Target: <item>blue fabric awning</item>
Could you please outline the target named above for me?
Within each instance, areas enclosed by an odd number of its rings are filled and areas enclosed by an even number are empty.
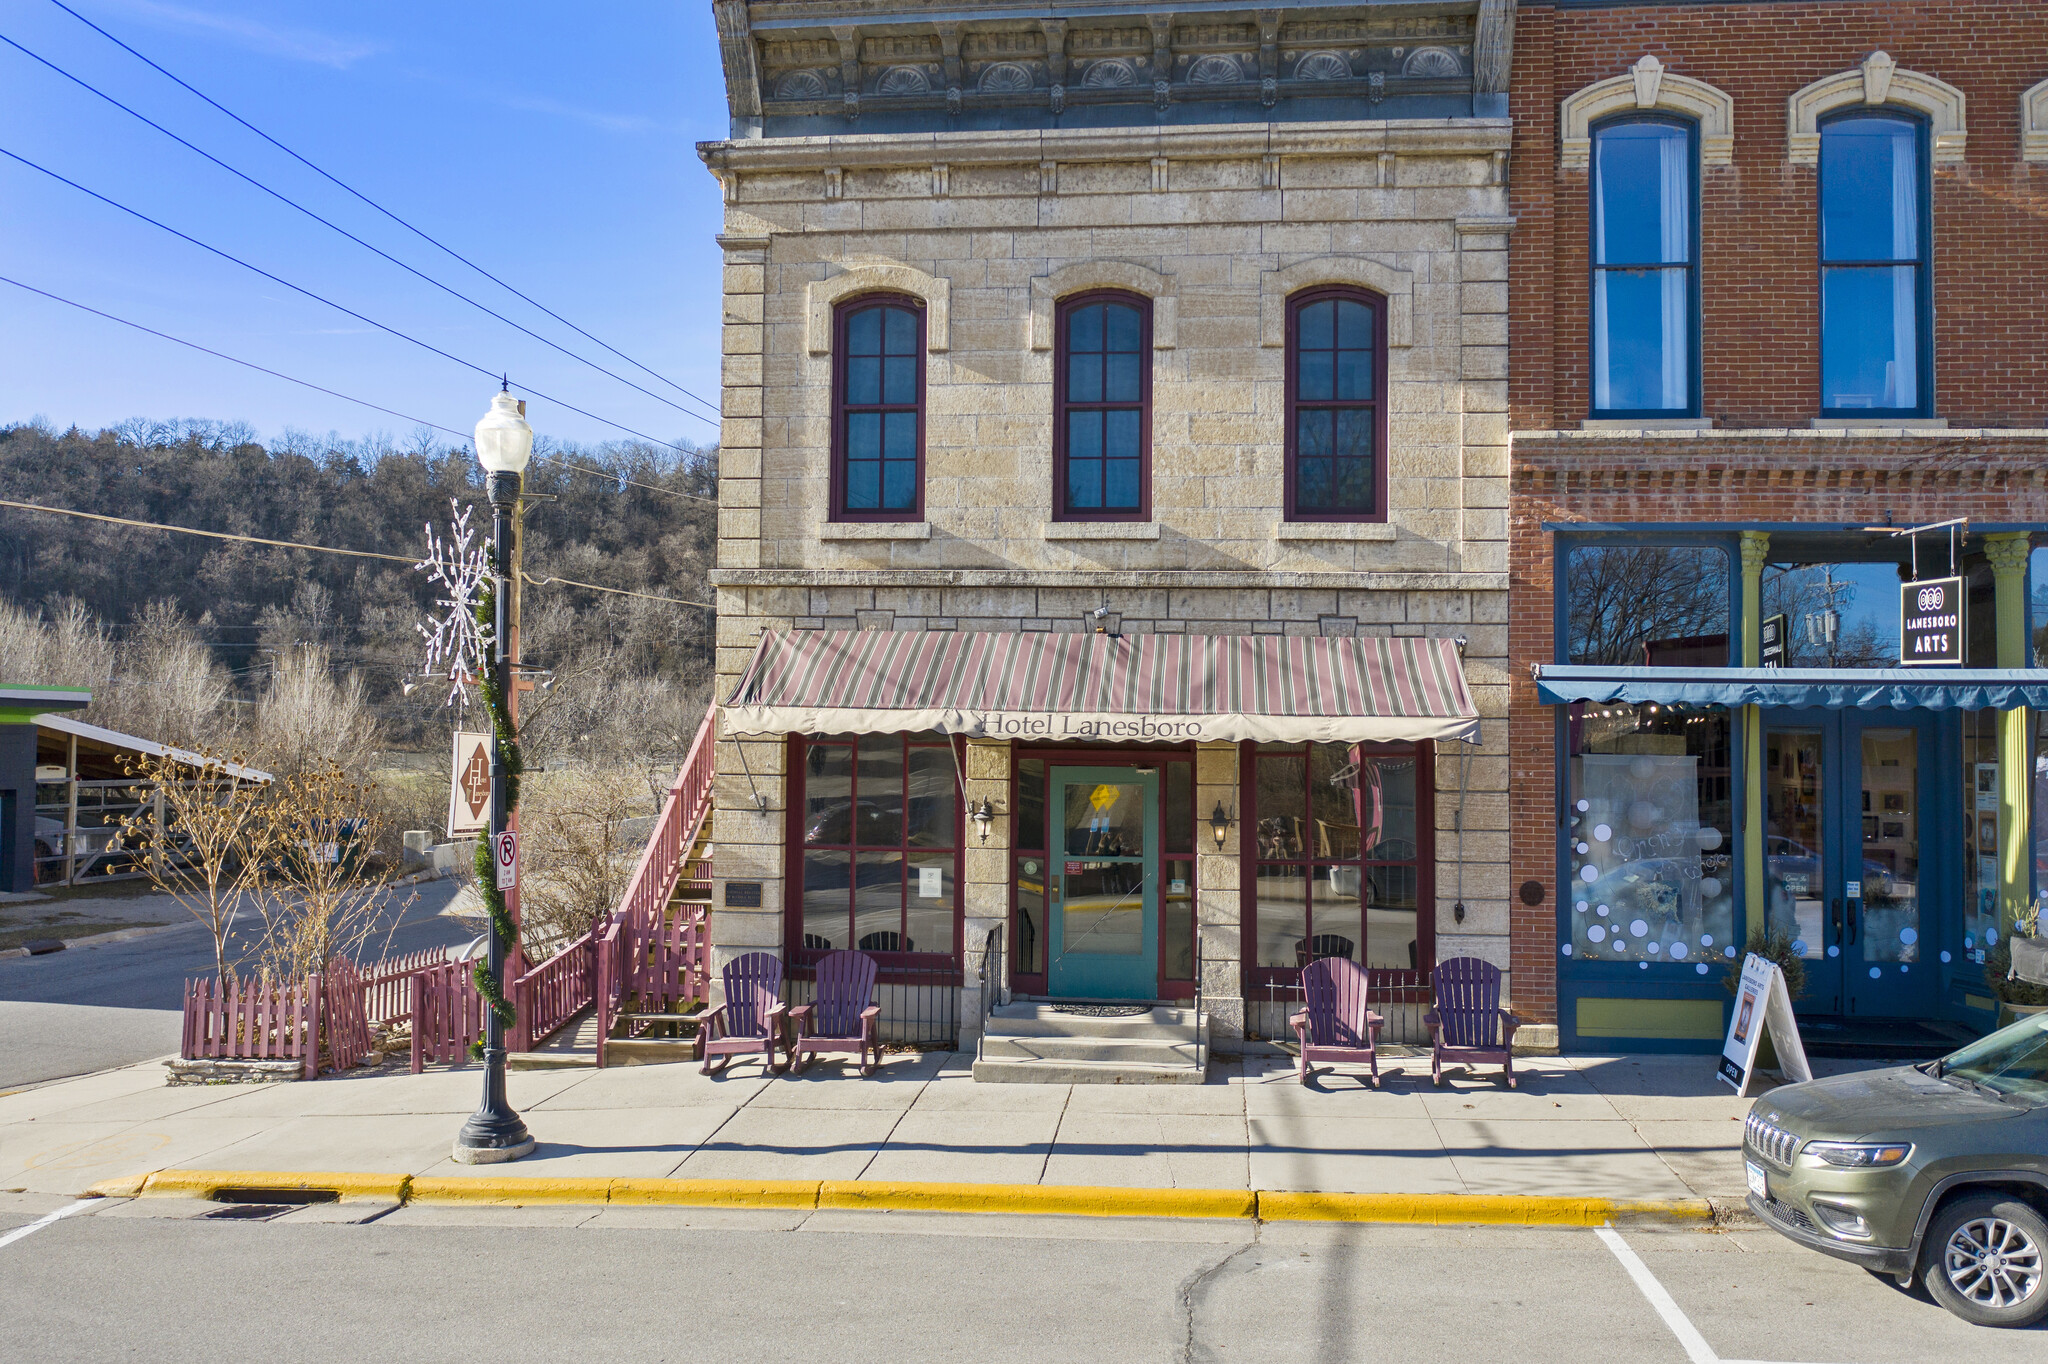
[[[1911,710],[2048,709],[2048,669],[1796,669],[1663,667],[1545,664],[1537,672],[1538,700],[1545,705],[1584,702],[1648,703],[1735,707],[1746,705],[1874,710]]]

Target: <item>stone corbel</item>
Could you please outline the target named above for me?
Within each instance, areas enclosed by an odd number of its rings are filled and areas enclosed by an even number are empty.
[[[1365,289],[1383,296],[1387,311],[1387,341],[1390,348],[1412,347],[1413,273],[1359,256],[1331,256],[1306,261],[1261,274],[1260,321],[1261,347],[1282,348],[1286,345],[1287,300],[1302,289],[1319,285],[1345,285]]]
[[[1064,20],[1041,20],[1041,27],[1045,37],[1050,109],[1056,115],[1063,112],[1066,76],[1068,63],[1065,48],[1067,25]]]
[[[852,26],[834,26],[831,31],[837,43],[840,56],[844,111],[849,122],[859,117],[860,94],[862,85],[860,54],[861,42],[859,30]]]
[[[1820,137],[1819,122],[1823,116],[1844,108],[1889,105],[1910,108],[1930,119],[1934,164],[1952,164],[1964,161],[1966,144],[1966,98],[1961,90],[1929,75],[1899,67],[1889,55],[1881,50],[1873,52],[1858,68],[1823,78],[1792,94],[1787,103],[1787,156],[1792,164],[1818,165]]]
[[[946,277],[934,276],[899,263],[875,260],[859,260],[848,263],[839,273],[805,286],[806,350],[813,356],[830,355],[833,343],[833,313],[837,302],[864,293],[900,293],[922,300],[925,306],[926,350],[934,354],[949,351],[950,283]]]
[[[1029,347],[1037,352],[1051,350],[1054,345],[1054,318],[1058,299],[1091,289],[1118,288],[1152,299],[1153,303],[1152,347],[1156,351],[1175,349],[1177,342],[1177,282],[1174,276],[1159,273],[1141,265],[1117,261],[1081,261],[1032,280],[1029,319]]]
[[[1653,54],[1645,54],[1626,74],[1591,84],[1567,97],[1560,105],[1561,167],[1565,171],[1586,170],[1590,163],[1591,123],[1610,114],[1663,109],[1696,120],[1700,130],[1700,157],[1702,166],[1732,165],[1734,101],[1726,93],[1699,80],[1670,72]]]

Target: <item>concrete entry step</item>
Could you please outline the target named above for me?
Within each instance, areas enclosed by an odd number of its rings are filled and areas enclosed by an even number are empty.
[[[1139,1013],[1126,1015],[1046,1002],[1018,1002],[999,1007],[989,1016],[971,1073],[977,1081],[1016,1083],[1201,1083],[1205,1076],[1208,1042],[1207,1020],[1193,1009],[1157,1004]]]
[[[1035,1001],[998,1006],[988,1018],[987,1030],[990,1035],[1021,1036],[1089,1036],[1134,1038],[1183,1039],[1192,1037],[1198,1029],[1198,1016],[1192,1008],[1154,1004],[1148,1012],[1130,1016],[1097,1016],[1061,1011],[1065,1008],[1088,1007]]]

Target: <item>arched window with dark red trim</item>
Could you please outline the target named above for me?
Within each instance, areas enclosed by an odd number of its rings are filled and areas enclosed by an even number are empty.
[[[1055,321],[1054,440],[1054,515],[1059,520],[1149,520],[1152,299],[1119,290],[1098,290],[1061,300]]]
[[[1384,521],[1386,517],[1386,309],[1384,299],[1365,290],[1335,286],[1303,290],[1288,302],[1286,362],[1286,504],[1289,521]]]

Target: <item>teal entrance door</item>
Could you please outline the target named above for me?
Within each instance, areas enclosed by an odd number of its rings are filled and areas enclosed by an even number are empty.
[[[1054,767],[1048,775],[1056,844],[1050,878],[1048,992],[1055,997],[1107,1000],[1150,1000],[1157,999],[1159,814],[1157,773],[1126,768]]]

